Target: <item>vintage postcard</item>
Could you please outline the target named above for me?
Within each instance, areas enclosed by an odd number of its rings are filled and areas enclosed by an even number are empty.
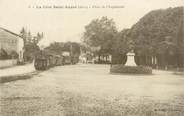
[[[184,0],[0,0],[0,116],[183,116],[184,114],[184,15]]]

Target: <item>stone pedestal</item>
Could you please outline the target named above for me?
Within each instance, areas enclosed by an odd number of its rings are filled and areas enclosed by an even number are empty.
[[[125,65],[126,66],[137,66],[135,62],[134,55],[135,57],[135,53],[132,51],[130,52],[129,52],[125,55],[127,55],[127,61]]]

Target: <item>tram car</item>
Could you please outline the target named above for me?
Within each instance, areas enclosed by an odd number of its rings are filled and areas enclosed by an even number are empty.
[[[34,66],[36,70],[46,70],[52,67],[57,66],[64,65],[64,56],[55,55],[53,54],[49,54],[48,52],[41,50],[40,51],[36,53],[34,62]]]
[[[72,64],[71,57],[69,56],[64,56],[63,63],[65,65],[67,65]]]
[[[46,70],[52,67],[56,66],[67,65],[72,64],[76,64],[78,62],[78,58],[73,56],[68,55],[64,54],[66,55],[56,55],[49,52],[45,50],[41,50],[37,52],[35,56],[34,62],[34,66],[36,70]]]

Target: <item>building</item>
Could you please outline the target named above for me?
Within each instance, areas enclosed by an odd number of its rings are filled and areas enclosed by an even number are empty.
[[[18,60],[19,61],[23,61],[23,50],[24,44],[23,40],[19,35],[12,32],[6,29],[0,27],[0,49],[3,50],[1,49],[5,50],[9,55],[12,52],[16,52],[18,54],[18,58],[16,60],[15,58],[14,61],[15,62],[15,59],[17,63]],[[2,66],[7,64],[5,64],[6,60],[5,62],[6,58],[5,60],[1,60],[0,62],[2,62],[4,63],[0,63],[1,67],[0,65],[1,68]],[[9,65],[11,65],[10,61],[13,61],[14,60],[13,59],[8,59]],[[16,64],[14,63],[12,63],[14,64]]]

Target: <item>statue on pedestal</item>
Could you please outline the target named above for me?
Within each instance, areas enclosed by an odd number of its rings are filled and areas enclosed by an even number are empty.
[[[127,60],[125,66],[137,66],[135,62],[134,55],[135,57],[135,54],[133,50],[132,50],[126,54],[127,56]]]

